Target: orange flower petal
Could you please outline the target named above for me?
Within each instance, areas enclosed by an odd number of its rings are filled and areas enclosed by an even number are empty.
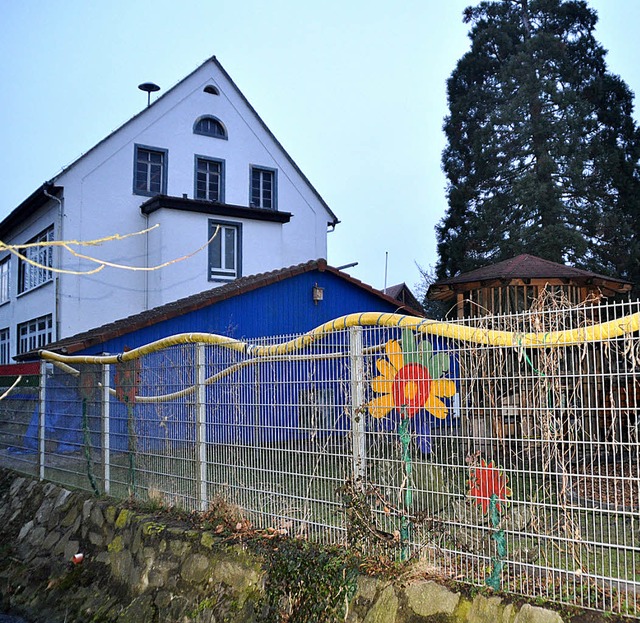
[[[390,394],[384,394],[376,398],[369,403],[368,404],[369,411],[372,417],[379,418],[385,417],[395,406],[393,400],[393,396]]]
[[[400,370],[404,365],[404,360],[401,346],[399,342],[395,340],[389,340],[386,345],[386,351],[387,357],[389,361],[396,371]]]
[[[435,395],[441,397],[445,397],[450,398],[456,394],[456,387],[455,382],[449,379],[440,379],[432,381],[431,388],[431,395]]]
[[[381,375],[389,381],[393,381],[397,373],[397,371],[390,362],[386,359],[381,358],[376,361],[376,366]]]
[[[448,409],[444,402],[433,393],[429,397],[427,401],[424,406],[426,410],[437,418],[441,419],[445,419],[448,414]]]
[[[392,392],[393,388],[393,380],[385,376],[379,376],[374,378],[371,382],[371,386],[373,391],[379,394],[387,394]]]

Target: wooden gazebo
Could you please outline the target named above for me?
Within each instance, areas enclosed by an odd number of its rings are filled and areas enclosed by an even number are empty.
[[[588,299],[596,301],[603,297],[610,297],[629,292],[633,284],[623,279],[613,278],[577,268],[549,261],[532,255],[523,254],[510,259],[464,273],[452,278],[440,280],[431,285],[427,293],[428,299],[450,304],[452,310],[446,315],[460,318],[493,314],[515,313],[527,310],[543,289],[562,293],[571,304],[580,304]]]
[[[493,351],[486,351],[484,360],[477,359],[473,382],[475,389],[468,387],[460,391],[474,397],[468,403],[474,405],[465,421],[469,435],[483,452],[496,441],[539,439],[540,427],[544,426],[543,414],[555,413],[554,417],[571,411],[582,420],[580,428],[589,441],[614,441],[619,445],[630,438],[640,407],[640,379],[624,373],[626,358],[613,349],[608,353],[591,359],[593,368],[589,374],[569,374],[564,367],[577,365],[579,359],[567,358],[540,361],[540,352],[528,352],[526,362],[537,373],[523,374],[518,370],[522,362],[506,357],[493,359]],[[633,284],[628,281],[557,263],[526,254],[435,282],[427,291],[427,298],[449,304],[449,318],[478,318],[484,316],[526,312],[545,291],[562,297],[562,302],[572,306],[587,302],[594,304],[601,300],[630,292]],[[544,365],[558,366],[553,371],[564,379],[552,388],[567,401],[574,400],[572,408],[547,410],[550,388]],[[518,324],[508,317],[503,325],[499,321],[490,326],[513,330]],[[540,319],[541,323],[557,321],[559,317],[552,315]]]

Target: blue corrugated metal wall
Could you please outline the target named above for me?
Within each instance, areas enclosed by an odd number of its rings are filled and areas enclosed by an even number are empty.
[[[133,348],[173,334],[188,332],[206,332],[226,335],[239,339],[306,332],[325,322],[350,313],[373,311],[396,312],[395,306],[363,288],[331,273],[314,270],[266,286],[217,303],[208,307],[170,319],[92,347],[78,354],[118,353],[126,347]],[[315,304],[312,299],[312,288],[316,284],[324,289],[324,300]]]

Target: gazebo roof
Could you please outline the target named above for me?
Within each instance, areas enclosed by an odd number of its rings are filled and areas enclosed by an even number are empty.
[[[631,289],[633,284],[628,281],[599,274],[589,271],[543,259],[529,254],[522,254],[513,258],[464,273],[448,279],[439,280],[430,286],[426,297],[432,300],[448,301],[454,298],[457,293],[479,288],[500,285],[508,285],[514,281],[528,283],[532,281],[551,280],[579,286],[590,286],[601,289],[605,295],[609,295],[627,292]]]

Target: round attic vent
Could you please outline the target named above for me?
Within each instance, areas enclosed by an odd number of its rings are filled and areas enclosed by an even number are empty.
[[[214,95],[219,95],[220,93],[218,89],[218,88],[213,85],[208,85],[204,87],[203,91],[206,93]]]

